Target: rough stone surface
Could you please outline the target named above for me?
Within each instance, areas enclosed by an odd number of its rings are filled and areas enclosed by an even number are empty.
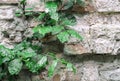
[[[118,0],[92,0],[93,2],[94,7],[95,7],[98,12],[120,12],[120,1]]]
[[[13,19],[14,17],[14,12],[15,6],[0,6],[0,19]]]
[[[100,81],[99,78],[98,70],[96,64],[95,66],[95,62],[91,61],[86,61],[88,62],[84,62],[83,69],[83,75],[81,79],[81,81]]]
[[[86,54],[91,53],[91,52],[87,50],[89,49],[87,49],[81,44],[66,44],[64,48],[64,53],[68,55],[73,55]]]
[[[115,37],[119,37],[118,36],[120,32],[120,26],[115,24],[103,25],[99,24],[101,25],[95,25],[91,27],[92,33],[91,37],[92,36],[93,51],[96,53],[105,54],[103,53],[107,54],[105,53],[112,54],[118,54],[117,51],[118,53],[118,49],[120,49],[119,42],[120,41],[116,41],[120,39]],[[119,46],[119,47],[115,47],[118,46]]]
[[[78,32],[79,32],[82,37],[83,35],[83,41],[74,40],[70,40],[68,43],[68,44],[65,45],[64,49],[64,53],[67,54],[71,55],[78,54],[93,54],[91,53],[98,54],[108,54],[115,55],[119,54],[120,44],[119,34],[120,32],[120,14],[116,13],[115,14],[111,14],[105,13],[107,14],[97,13],[90,13],[92,14],[87,14],[81,15],[83,14],[79,15],[81,14],[77,15],[75,15],[77,20],[77,25],[76,25],[72,28],[74,29]],[[81,47],[82,45],[82,49]]]
[[[18,2],[18,0],[0,0],[0,4],[17,4]]]
[[[84,38],[82,42],[74,38],[71,38],[68,43],[65,44],[64,49],[62,44],[60,47],[60,44],[55,42],[48,44],[44,45],[45,47],[43,50],[43,51],[60,52],[64,50],[64,54],[57,54],[55,55],[59,58],[65,57],[63,58],[73,63],[77,69],[77,70],[76,74],[70,71],[60,64],[57,65],[60,67],[57,67],[58,71],[56,71],[53,77],[49,78],[47,78],[47,70],[43,71],[39,74],[32,74],[26,70],[22,70],[18,76],[16,77],[14,81],[120,81],[120,12],[120,0],[86,0],[87,6],[88,7],[85,7],[86,11],[92,11],[90,10],[94,11],[89,13],[85,12],[85,13],[74,14],[77,20],[77,24],[73,27],[72,28],[78,32]],[[37,25],[41,23],[42,22],[36,22],[34,18],[29,18],[26,20],[20,19],[22,18],[17,18],[14,16],[15,10],[17,6],[11,4],[17,4],[19,0],[0,0],[0,44],[12,49],[15,43],[19,43],[26,37],[30,37],[33,35],[32,28]],[[27,0],[27,4],[26,8],[30,8],[34,7],[33,11],[37,12],[38,11],[45,11],[44,4],[38,0]],[[38,44],[38,41],[34,41],[34,43]],[[81,10],[83,9],[78,9],[79,7],[75,9],[77,10]],[[66,54],[68,55],[63,55]]]
[[[45,11],[45,8],[44,3],[39,0],[27,0],[26,10],[28,8],[33,8],[32,12],[33,11],[37,12],[40,11]]]

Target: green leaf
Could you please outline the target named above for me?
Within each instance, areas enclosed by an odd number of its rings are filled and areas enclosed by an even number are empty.
[[[47,62],[47,56],[43,56],[37,63],[38,67],[41,68],[45,66]]]
[[[8,70],[11,75],[13,75],[17,74],[21,71],[23,63],[22,63],[20,59],[15,59],[13,60],[9,63]]]
[[[25,59],[26,58],[32,57],[36,55],[35,51],[30,48],[29,48],[25,50],[23,50],[23,51],[18,53],[18,55]]]
[[[62,4],[64,4],[64,9],[68,9],[72,7],[74,2],[74,0],[62,0]]]
[[[0,59],[0,65],[3,63],[2,58],[1,56]]]
[[[52,29],[52,34],[56,34],[60,32],[65,28],[61,26],[53,26]]]
[[[41,27],[38,26],[33,28],[33,32],[35,33],[39,32],[39,28]]]
[[[52,31],[52,27],[50,26],[44,26],[46,27],[42,26],[38,26],[34,28],[33,31],[34,32],[38,32],[42,35],[44,36],[46,34],[51,32]]]
[[[74,15],[70,14],[62,13],[61,15],[60,13],[60,18],[59,19],[61,23],[60,24],[64,26],[69,26],[67,27],[72,26],[76,25],[76,19]]]
[[[11,50],[7,48],[2,45],[0,45],[0,55],[2,59],[3,63],[9,61],[15,57],[15,53]]]
[[[25,4],[26,2],[26,0],[20,0],[20,4]]]
[[[60,41],[62,43],[67,42],[69,39],[69,33],[65,31],[64,32],[60,32],[57,36],[57,37]]]
[[[84,7],[85,5],[85,0],[77,0],[77,2],[79,5]]]
[[[41,20],[45,17],[46,14],[45,13],[41,13],[38,17],[38,18],[36,19]]]
[[[61,24],[65,26],[73,26],[77,23],[71,20],[65,19],[63,19],[63,22]]]
[[[72,72],[76,73],[76,69],[73,65],[72,63],[67,63],[67,69],[70,71],[74,71]]]
[[[32,15],[34,13],[30,12],[26,12],[25,15],[28,16]]]
[[[58,21],[58,17],[57,8],[57,3],[56,3],[52,1],[48,1],[48,3],[47,1],[45,5],[46,9],[46,12],[49,13],[49,14],[51,17],[53,19],[57,21]]]
[[[30,60],[31,61],[26,61],[25,64],[30,71],[34,73],[38,71],[38,68],[35,62]]]
[[[57,4],[56,3],[52,1],[47,1],[49,2],[46,2],[45,6],[48,10],[48,12],[53,13],[51,12],[56,12],[57,10]]]
[[[39,57],[42,58],[36,63],[35,61],[31,60],[25,62],[27,67],[28,67],[30,71],[34,73],[37,72],[39,71],[37,70],[40,70],[44,68],[46,66],[47,62],[47,57],[45,56],[41,57],[43,58]],[[38,58],[37,57],[37,59],[38,59]]]
[[[18,17],[23,16],[19,13],[16,13],[15,16]]]
[[[43,35],[44,36],[46,34],[51,32],[52,31],[52,27],[48,26],[44,27],[40,27],[39,29],[39,33]]]
[[[22,10],[16,10],[15,12],[15,16],[19,17],[22,16],[22,14],[21,16]]]
[[[58,60],[54,60],[50,66],[48,70],[48,75],[50,78],[53,74],[58,62]]]
[[[77,32],[73,30],[67,30],[67,31],[70,35],[71,36],[77,38],[81,40],[83,40],[82,36],[79,36],[81,35]]]
[[[65,59],[60,59],[61,63],[65,65],[68,63]]]
[[[50,13],[52,19],[56,20],[57,22],[59,18],[58,17],[58,13]]]
[[[30,11],[34,9],[32,8],[26,8],[25,10],[26,10]]]

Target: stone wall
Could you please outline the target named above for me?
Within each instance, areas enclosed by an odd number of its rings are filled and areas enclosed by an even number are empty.
[[[84,38],[84,40],[83,41],[79,41],[73,38],[67,43],[65,44],[64,48],[64,52],[61,56],[69,60],[74,63],[77,68],[77,72],[78,73],[74,74],[71,72],[67,71],[61,67],[62,69],[54,75],[51,81],[120,81],[120,56],[119,58],[120,50],[120,0],[86,0],[87,5],[84,9],[83,13],[82,14],[80,10],[79,12],[74,14],[77,20],[77,25],[73,27],[72,28],[79,32]],[[38,22],[35,22],[32,18],[24,21],[20,18],[15,17],[15,12],[18,8],[18,0],[0,0],[0,44],[2,44],[6,46],[6,47],[13,48],[13,45],[22,41],[24,37],[28,37],[32,35],[32,31],[31,33],[32,28],[38,24]],[[21,71],[18,81],[23,81],[23,79],[29,81],[36,81],[36,79],[40,80],[41,79],[40,75],[29,75],[28,72],[24,71],[22,73]],[[27,7],[33,7],[34,5],[34,11],[44,11],[44,4],[39,2],[39,0],[27,0]],[[44,81],[49,81],[51,80],[44,77],[45,80],[41,80]],[[81,8],[76,8],[79,10]],[[43,71],[43,75],[45,75],[44,73]]]

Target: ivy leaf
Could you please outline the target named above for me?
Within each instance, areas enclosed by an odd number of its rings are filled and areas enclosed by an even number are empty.
[[[5,47],[2,45],[0,45],[0,55],[2,59],[2,61],[3,63],[9,61],[15,57],[15,53],[9,49]]]
[[[46,34],[51,32],[52,31],[52,27],[48,26],[46,27],[40,27],[39,29],[39,33],[43,35],[44,36]]]
[[[45,13],[41,13],[38,17],[38,18],[36,19],[41,20],[45,17],[46,14]]]
[[[25,64],[30,71],[34,73],[38,71],[38,69],[35,62],[30,60],[31,61],[26,61]]]
[[[35,33],[39,32],[39,28],[41,27],[38,26],[33,28],[33,32]]]
[[[61,63],[65,65],[68,63],[65,59],[60,59]]]
[[[3,62],[2,57],[0,57],[0,66]]]
[[[77,0],[77,4],[79,4],[79,5],[84,7],[85,5],[85,0]]]
[[[68,32],[64,31],[65,32],[60,32],[57,36],[57,37],[60,41],[62,43],[67,42],[69,40],[69,36],[70,36]]]
[[[47,62],[47,56],[43,56],[38,62],[37,64],[39,68],[41,68],[45,66]]]
[[[63,3],[64,7],[65,10],[71,8],[73,6],[74,0],[62,0],[62,5]]]
[[[70,14],[62,13],[61,15],[60,13],[60,18],[59,19],[61,23],[60,24],[64,26],[69,26],[67,27],[72,26],[76,25],[76,19],[74,15]]]
[[[74,30],[67,30],[67,31],[70,35],[71,36],[77,38],[81,40],[83,40],[83,39],[79,34],[79,33]]]
[[[72,65],[74,64],[68,63],[67,64],[67,69],[70,71],[74,71],[72,72],[76,73],[76,68]]]
[[[15,59],[13,60],[9,63],[8,70],[11,75],[14,75],[19,73],[22,68],[23,63],[22,62],[20,59]]]
[[[66,18],[64,18],[63,20],[62,18],[62,23],[61,24],[65,26],[73,26],[77,23],[72,20],[70,20]]]
[[[25,4],[26,2],[26,0],[20,0],[20,4]]]
[[[18,17],[23,16],[19,13],[15,13],[15,16]]]
[[[34,13],[30,12],[26,12],[25,15],[28,16],[32,15]]]
[[[32,57],[36,55],[35,51],[30,48],[27,49],[22,51],[23,52],[21,52],[17,54],[23,58],[27,58]]]
[[[20,0],[20,4],[22,4],[26,3],[26,0]]]
[[[57,22],[58,20],[58,13],[50,13],[52,19],[56,20]]]
[[[33,8],[27,8],[24,10],[29,11],[33,10]]]
[[[51,17],[53,19],[57,21],[58,21],[58,13],[56,12],[57,10],[57,3],[56,3],[52,1],[47,1],[49,2],[46,2],[45,6],[46,8],[46,12],[49,13],[49,14]]]
[[[48,75],[50,78],[53,74],[58,62],[58,60],[54,60],[48,70]]]
[[[52,34],[56,34],[60,32],[65,28],[61,26],[53,26],[52,29]]]
[[[31,60],[25,62],[27,67],[28,67],[30,71],[34,73],[37,72],[39,71],[37,70],[40,70],[45,67],[45,66],[47,62],[47,57],[45,56],[41,57],[43,58],[39,57],[42,58],[36,63],[35,61]]]

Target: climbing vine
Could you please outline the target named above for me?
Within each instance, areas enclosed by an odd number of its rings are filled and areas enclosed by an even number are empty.
[[[42,0],[45,4],[45,11],[43,12],[32,12],[33,8],[26,8],[26,0],[20,0],[19,6],[20,10],[16,11],[15,15],[24,19],[27,19],[27,17],[31,17],[31,15],[36,15],[33,17],[35,17],[37,21],[42,22],[42,23],[33,28],[33,33],[34,31],[33,37],[29,38],[27,38],[22,42],[14,47],[14,49],[9,49],[3,46],[0,46],[0,66],[3,67],[0,73],[0,79],[4,78],[7,75],[17,75],[21,71],[23,67],[25,67],[30,71],[34,73],[38,73],[39,72],[50,64],[49,63],[48,57],[52,58],[53,60],[48,69],[48,75],[50,78],[53,74],[58,62],[60,62],[66,66],[66,67],[74,72],[76,72],[76,70],[73,64],[69,62],[62,58],[61,59],[56,57],[54,54],[49,52],[49,51],[45,54],[41,51],[43,42],[45,42],[49,41],[48,39],[46,40],[44,39],[54,37],[60,41],[61,43],[65,43],[72,37],[78,38],[80,40],[84,39],[79,35],[79,33],[72,29],[70,27],[76,24],[76,20],[75,18],[69,10],[73,7],[74,4],[78,4],[82,6],[85,6],[84,1],[80,0]],[[40,39],[41,46],[36,45],[34,45],[29,41],[26,39],[32,40],[32,38],[36,38]],[[29,12],[26,12],[26,10],[29,10]]]

